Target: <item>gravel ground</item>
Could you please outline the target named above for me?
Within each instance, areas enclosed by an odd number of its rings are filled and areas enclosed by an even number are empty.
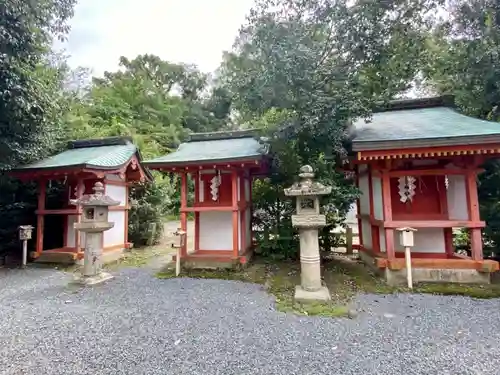
[[[402,374],[406,375],[417,374],[500,374],[500,358],[498,354],[500,339],[500,304],[498,300],[473,300],[468,298],[415,295],[361,295],[355,302],[361,314],[354,320],[298,316],[276,312],[272,300],[260,286],[231,281],[182,279],[156,280],[147,269],[126,269],[121,271],[108,284],[82,289],[68,287],[69,275],[49,269],[0,270],[0,374],[50,375],[111,374],[151,375],[160,374],[264,374],[269,375],[316,374]]]

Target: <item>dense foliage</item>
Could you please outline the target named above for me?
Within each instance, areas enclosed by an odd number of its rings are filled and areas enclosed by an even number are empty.
[[[487,0],[452,0],[447,3],[447,17],[437,22],[428,40],[427,57],[427,64],[424,70],[424,84],[434,92],[454,95],[458,106],[465,114],[485,119],[500,121],[499,111],[500,97],[500,7],[497,1]],[[479,178],[479,195],[481,216],[487,223],[484,233],[486,237],[487,251],[493,250],[497,252],[500,241],[500,165],[496,159],[485,165],[485,172]]]
[[[131,60],[121,58],[119,72],[107,72],[103,78],[93,79],[89,85],[85,69],[71,70],[65,62],[65,57],[52,51],[53,37],[63,37],[68,30],[66,22],[72,14],[75,0],[46,0],[35,2],[8,0],[0,3],[0,29],[1,47],[0,74],[0,151],[1,157],[0,168],[5,171],[14,166],[38,160],[59,150],[67,140],[122,135],[132,136],[146,159],[171,151],[189,131],[206,131],[218,129],[229,123],[229,97],[223,89],[209,89],[209,77],[192,66],[170,63],[152,55],[143,55]],[[163,228],[162,221],[168,211],[174,210],[178,200],[169,198],[174,195],[175,181],[157,174],[154,183],[132,189],[129,235],[136,245],[152,242],[160,236]],[[4,176],[0,182],[0,238],[2,251],[18,248],[17,227],[21,224],[35,224],[36,184],[24,184]],[[157,229],[153,238],[147,238],[151,233],[147,223],[157,223]],[[60,186],[54,183],[54,194]]]
[[[207,87],[209,77],[192,66],[173,64],[152,55],[141,55],[132,60],[121,57],[120,62],[121,71],[115,72],[106,72],[103,78],[95,78],[83,97],[74,96],[73,109],[69,112],[66,125],[73,138],[83,138],[124,135],[131,136],[145,159],[157,157],[173,150],[189,132],[195,132],[216,130],[224,126],[228,120],[229,108],[226,98],[221,95],[221,90],[208,95],[204,91]],[[137,246],[153,243],[161,236],[163,229],[163,220],[168,213],[177,211],[179,200],[174,198],[179,194],[175,186],[176,180],[154,172],[155,180],[151,184],[141,185],[133,188],[131,193],[132,207],[129,226],[129,239]]]
[[[361,117],[369,117],[375,103],[404,95],[416,83],[425,92],[454,94],[458,105],[466,114],[498,121],[500,14],[497,2],[490,0],[397,0],[388,2],[376,0],[257,0],[235,41],[232,51],[225,53],[222,64],[214,77],[186,64],[174,64],[149,54],[120,59],[120,70],[86,81],[84,69],[69,69],[64,58],[51,50],[52,37],[65,35],[74,0],[41,0],[35,3],[18,0],[5,0],[0,5],[0,169],[7,170],[13,166],[35,160],[53,152],[68,139],[126,135],[132,137],[146,159],[172,151],[188,133],[233,128],[259,128],[271,145],[273,163],[268,177],[254,183],[255,222],[269,233],[261,239],[264,251],[288,257],[296,256],[296,240],[290,221],[292,201],[283,196],[283,189],[293,183],[301,165],[311,164],[324,184],[333,186],[334,193],[322,201],[330,226],[340,223],[358,192],[342,171],[343,162],[350,151],[346,140],[352,121]],[[156,237],[161,234],[163,216],[178,210],[179,198],[176,178],[156,173],[154,184],[136,186],[132,192],[133,209],[130,214],[130,238],[137,245],[152,242],[151,227],[157,226]],[[0,240],[4,248],[15,243],[15,228],[20,224],[34,223],[34,184],[22,185],[4,176],[0,181],[0,218]],[[500,167],[492,161],[481,178],[480,195],[482,214],[488,222],[486,233],[492,244],[500,244]]]
[[[49,154],[62,134],[60,130],[63,125],[59,114],[65,111],[65,102],[62,97],[61,84],[61,72],[54,54],[50,50],[53,36],[63,37],[67,30],[67,21],[72,15],[74,0],[41,0],[35,3],[22,0],[5,0],[0,3],[0,169],[3,173],[18,164],[32,161]],[[16,238],[17,228],[19,224],[34,224],[33,210],[36,203],[35,185],[22,183],[2,175],[0,179],[0,253],[17,246]]]
[[[291,256],[298,254],[290,218],[293,208],[293,201],[284,197],[283,190],[296,180],[299,167],[308,163],[315,168],[317,176],[324,184],[333,186],[334,193],[323,201],[329,224],[325,232],[342,221],[357,193],[352,180],[346,178],[341,170],[342,162],[348,151],[345,142],[350,122],[357,118],[368,116],[376,101],[383,101],[391,99],[407,90],[418,71],[425,44],[424,34],[414,25],[423,25],[422,11],[430,5],[423,1],[396,1],[392,2],[366,1],[355,2],[353,6],[344,1],[261,0],[252,10],[236,41],[234,51],[226,55],[220,70],[219,84],[233,94],[233,108],[237,111],[239,122],[261,129],[270,139],[273,160],[272,171],[268,178],[255,184],[255,221],[261,228],[271,232],[273,241],[267,241],[267,234],[260,240],[264,251]]]

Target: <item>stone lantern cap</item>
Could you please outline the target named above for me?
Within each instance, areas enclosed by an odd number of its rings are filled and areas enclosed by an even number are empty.
[[[120,202],[115,200],[108,196],[103,194],[104,190],[104,185],[100,182],[96,182],[93,188],[94,194],[89,194],[83,195],[80,199],[76,199],[70,200],[71,204],[84,206],[116,206],[120,204]]]
[[[288,196],[315,196],[326,195],[330,194],[332,190],[332,186],[325,186],[319,182],[313,180],[315,175],[313,168],[309,165],[305,165],[300,168],[300,174],[299,172],[300,181],[295,183],[289,188],[284,189],[285,195]]]

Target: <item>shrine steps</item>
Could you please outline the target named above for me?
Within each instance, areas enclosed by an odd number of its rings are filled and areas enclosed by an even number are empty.
[[[42,263],[71,265],[76,263],[78,254],[76,252],[62,251],[51,250],[47,250],[42,252],[39,257],[34,260],[35,263]]]
[[[34,263],[57,264],[69,265],[78,264],[83,264],[83,252],[76,252],[74,248],[57,248],[59,249],[44,250],[34,261]],[[102,255],[102,263],[106,264],[114,262],[123,257],[125,251],[133,246],[130,244],[125,244],[123,245],[117,245],[104,248]]]

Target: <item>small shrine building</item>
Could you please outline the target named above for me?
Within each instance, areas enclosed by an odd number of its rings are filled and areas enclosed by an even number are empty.
[[[92,194],[92,189],[96,182],[103,182],[105,194],[121,203],[117,206],[110,208],[109,221],[114,222],[114,227],[105,233],[103,237],[104,262],[120,257],[124,249],[132,246],[128,241],[129,184],[136,182],[150,180],[151,174],[142,167],[140,152],[129,137],[109,137],[111,138],[71,141],[65,151],[38,162],[17,168],[11,172],[13,176],[25,181],[37,181],[39,189],[38,198],[35,250],[29,255],[39,262],[71,263],[83,258],[84,246],[84,234],[74,229],[74,224],[81,221],[82,207],[70,204],[70,200],[80,199],[84,194]],[[63,182],[65,189],[65,196],[51,203],[47,198],[47,189],[53,181]]]
[[[357,184],[362,193],[358,201],[358,219],[361,257],[369,264],[384,272],[388,282],[393,283],[405,282],[405,267],[404,250],[400,244],[397,229],[405,227],[414,228],[414,246],[411,250],[413,274],[414,281],[489,282],[491,272],[498,271],[498,262],[483,259],[483,252],[481,231],[485,224],[480,218],[477,188],[477,177],[481,170],[481,166],[487,159],[500,157],[500,124],[473,118],[461,114],[448,105],[446,97],[412,100],[406,100],[394,102],[374,113],[371,121],[359,120],[353,124],[352,150],[356,153],[350,162],[356,172]],[[455,252],[453,241],[453,229],[466,228],[470,234],[471,256],[460,255]]]
[[[180,145],[176,152],[143,163],[152,170],[177,173],[180,177],[181,184],[180,229],[187,232],[188,213],[194,216],[194,234],[187,233],[187,236],[194,236],[194,241],[187,239],[181,249],[181,261],[186,265],[216,264],[220,266],[246,263],[251,255],[252,246],[251,205],[251,195],[252,181],[255,176],[264,173],[266,169],[267,146],[261,142],[253,130],[191,134],[188,140]],[[188,251],[187,242],[194,243],[194,249]]]

